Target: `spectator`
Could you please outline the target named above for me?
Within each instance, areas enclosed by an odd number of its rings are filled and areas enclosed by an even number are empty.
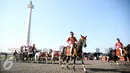
[[[17,60],[17,54],[18,54],[16,50],[15,50],[14,54],[13,52],[14,60]]]
[[[5,60],[7,60],[8,55],[9,54],[5,53]]]

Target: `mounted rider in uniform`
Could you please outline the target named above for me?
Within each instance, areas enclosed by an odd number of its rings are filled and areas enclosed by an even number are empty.
[[[34,56],[36,52],[36,48],[34,43],[32,47],[33,54]]]
[[[70,50],[70,57],[72,55],[73,51],[74,48],[77,42],[77,40],[75,36],[74,38],[74,34],[71,30],[70,35],[72,36],[68,38],[67,41],[69,45],[70,47],[71,45]]]
[[[25,47],[21,46],[20,49],[20,53],[23,54],[23,48]]]
[[[122,48],[123,50],[123,45],[119,38],[117,38],[117,43],[115,44],[116,50],[116,55],[119,56],[123,56],[123,55],[122,52],[123,54]]]

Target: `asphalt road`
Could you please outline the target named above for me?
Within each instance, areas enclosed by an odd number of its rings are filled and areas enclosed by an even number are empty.
[[[76,67],[76,71],[74,72],[72,68],[72,65],[69,65],[70,69],[70,70],[66,68],[66,65],[64,65],[64,69],[61,68],[61,65],[57,64],[58,63],[54,64],[49,64],[39,63],[41,64],[33,63],[13,63],[13,67],[12,65],[11,69],[7,70],[4,69],[3,66],[4,61],[1,61],[0,66],[0,73],[84,73],[82,67],[81,63],[79,62],[81,61],[78,61]],[[88,72],[89,73],[130,73],[130,62],[127,62],[127,65],[124,65],[122,62],[119,66],[114,63],[111,65],[107,62],[105,61],[97,60],[93,61],[95,60],[91,61],[85,61],[86,69]]]

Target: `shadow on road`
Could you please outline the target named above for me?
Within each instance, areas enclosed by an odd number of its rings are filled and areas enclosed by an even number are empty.
[[[82,65],[82,63],[77,63],[74,65]],[[45,63],[41,62],[43,63],[33,63],[36,64],[47,64]],[[91,65],[93,64],[87,63],[84,65]],[[69,63],[69,65],[73,65],[73,63]],[[52,63],[55,64],[60,64],[58,63]],[[51,63],[46,63],[49,64],[53,64]],[[64,64],[66,64],[65,62]]]
[[[126,73],[130,73],[130,71],[120,71],[116,69],[108,69],[96,68],[87,68],[85,69],[90,70],[94,72],[100,71],[98,72],[106,72],[104,71],[109,72],[113,72]]]
[[[82,63],[77,63],[74,65],[82,65]],[[87,63],[84,64],[87,65],[91,65],[93,64]],[[70,63],[70,65],[73,65],[73,63]]]

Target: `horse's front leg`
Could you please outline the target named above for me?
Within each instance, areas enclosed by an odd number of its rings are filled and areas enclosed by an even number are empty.
[[[116,62],[117,65],[121,65],[119,63],[119,58],[120,57],[116,56],[113,58],[114,62]]]
[[[38,64],[39,59],[39,55],[35,54],[35,62],[37,62]]]
[[[69,64],[70,56],[68,56],[66,61],[67,65],[67,68],[70,69],[69,66]]]
[[[22,54],[22,62],[24,62],[24,54]]]
[[[76,60],[76,56],[74,56],[73,59],[73,69],[75,72],[75,68]]]
[[[26,61],[27,63],[28,59],[28,56],[27,54],[25,62]]]
[[[61,56],[59,56],[59,63],[61,66]]]
[[[30,54],[30,55],[29,59],[30,57],[29,61],[31,64],[32,60],[32,54]]]
[[[54,54],[53,56],[52,54],[51,59],[52,64],[54,64]]]
[[[64,66],[63,65],[63,64],[67,56],[63,56],[62,63],[61,61],[62,66],[62,70]]]
[[[130,62],[130,54],[128,54],[128,59]]]
[[[30,53],[27,57],[27,62],[31,61],[30,60]]]
[[[126,61],[129,60],[129,56],[130,55],[126,54],[124,56],[124,65],[126,65]]]
[[[48,61],[48,57],[45,57],[46,61],[45,61],[47,65]]]
[[[82,57],[81,59],[82,65],[84,72],[85,73],[87,73],[87,71],[85,67],[85,65]]]

